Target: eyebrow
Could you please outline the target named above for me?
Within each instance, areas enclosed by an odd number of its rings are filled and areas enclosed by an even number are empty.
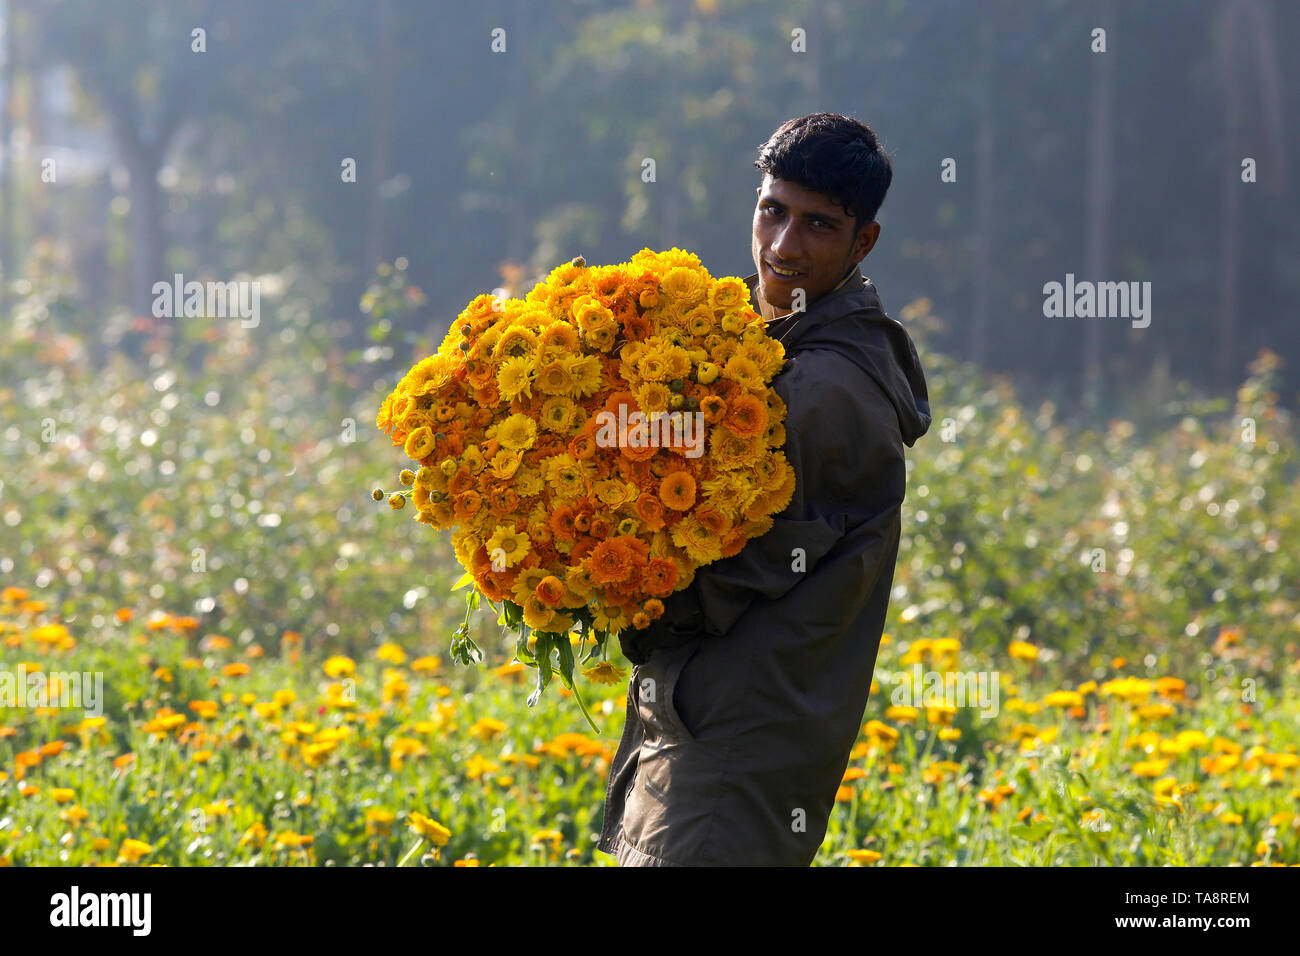
[[[834,214],[815,211],[804,213],[804,219],[819,219],[827,222],[833,225],[839,225],[843,220],[838,216]],[[764,202],[785,209],[789,209],[786,205],[775,198],[769,197],[760,197],[760,202]]]

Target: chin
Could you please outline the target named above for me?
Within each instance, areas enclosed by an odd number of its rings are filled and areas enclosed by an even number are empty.
[[[791,308],[791,299],[781,291],[777,290],[771,290],[760,281],[759,287],[765,301],[776,309],[785,310]]]

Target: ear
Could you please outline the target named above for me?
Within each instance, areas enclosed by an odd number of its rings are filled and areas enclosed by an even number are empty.
[[[854,255],[859,261],[867,256],[878,240],[881,229],[879,222],[873,221],[862,227],[856,238],[854,249]]]

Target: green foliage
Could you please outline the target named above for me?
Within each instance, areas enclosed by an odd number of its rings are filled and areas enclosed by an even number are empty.
[[[610,864],[593,850],[608,766],[621,730],[625,687],[586,683],[570,642],[550,633],[507,638],[495,620],[514,620],[517,604],[469,615],[451,588],[461,575],[447,539],[370,497],[371,487],[402,460],[368,425],[391,381],[373,381],[376,362],[346,362],[308,297],[291,280],[257,329],[214,320],[191,353],[185,336],[159,338],[143,370],[114,354],[101,368],[52,320],[0,327],[0,557],[4,584],[32,591],[0,611],[7,660],[105,675],[104,725],[85,724],[66,711],[8,710],[0,725],[0,858],[17,864],[113,861],[128,837],[153,847],[140,861],[178,864],[397,863],[415,839],[403,826],[410,812],[424,813],[452,831],[433,862]],[[1138,865],[1296,862],[1296,612],[1297,552],[1286,547],[1300,506],[1290,425],[1270,389],[1274,360],[1262,356],[1230,416],[1180,407],[1094,432],[1058,424],[1051,406],[1022,410],[1011,390],[925,349],[935,428],[912,449],[903,538],[878,675],[926,657],[925,640],[957,638],[962,668],[1003,676],[1001,713],[894,711],[883,678],[864,715],[898,732],[889,749],[864,731],[818,862],[838,864],[880,852],[882,864]],[[1117,676],[1145,680],[1165,690],[1131,703],[1105,689]],[[1096,680],[1077,712],[1047,702],[1047,694]],[[538,692],[558,674],[557,700],[528,707],[528,665]],[[335,653],[358,660],[355,676],[321,670]],[[432,660],[455,631],[454,655],[473,668]],[[185,725],[157,732],[162,707],[184,714]],[[1013,638],[1038,647],[1036,660],[1008,657]],[[18,756],[63,744],[20,774]],[[1189,731],[1205,734],[1204,744],[1177,743]],[[1185,679],[1185,696],[1156,680]],[[55,621],[75,642],[60,649]],[[210,717],[189,705],[211,700]]]

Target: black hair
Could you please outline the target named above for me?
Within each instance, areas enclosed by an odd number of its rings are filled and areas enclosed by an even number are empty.
[[[759,149],[759,157],[753,163],[762,172],[822,194],[847,210],[855,220],[855,233],[874,220],[892,180],[892,167],[873,130],[861,122],[839,114],[820,112],[792,119],[781,125]]]

